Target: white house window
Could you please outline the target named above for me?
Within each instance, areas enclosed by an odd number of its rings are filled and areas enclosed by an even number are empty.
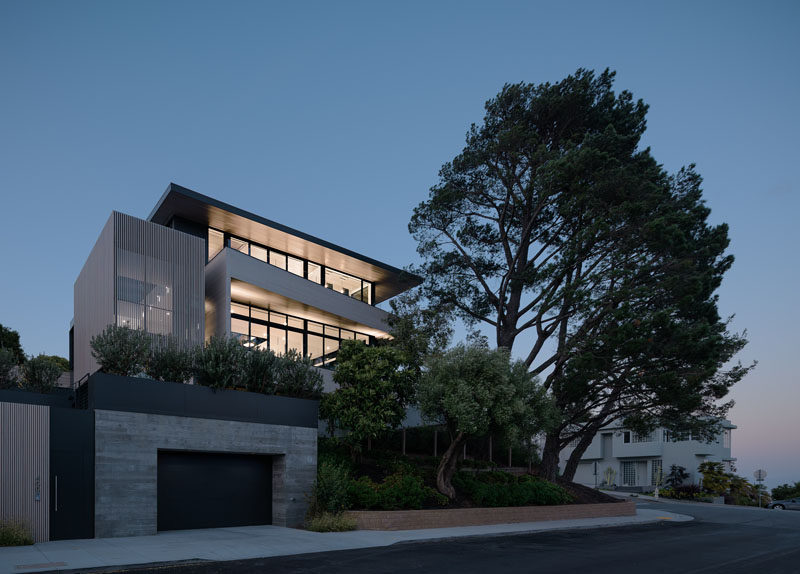
[[[655,442],[655,433],[652,432],[645,435],[640,435],[636,433],[629,431],[623,431],[623,443],[642,443]]]
[[[731,430],[726,428],[723,432],[723,447],[727,449],[731,448]]]
[[[636,462],[632,461],[624,461],[621,463],[622,477],[622,484],[625,486],[636,486]]]
[[[655,459],[651,461],[651,485],[656,486],[663,482],[662,465],[662,459]]]
[[[691,432],[687,431],[673,431],[663,430],[663,442],[681,442],[688,441],[692,440]]]

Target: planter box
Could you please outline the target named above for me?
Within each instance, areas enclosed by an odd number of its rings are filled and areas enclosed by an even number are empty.
[[[314,428],[318,427],[318,401],[262,394],[230,389],[213,389],[205,386],[156,381],[150,379],[95,373],[78,391],[79,395],[86,394],[84,408],[201,418]]]
[[[624,501],[619,503],[579,504],[551,506],[536,506],[489,508],[474,508],[386,511],[349,511],[345,514],[354,519],[361,530],[409,530],[434,528],[532,522],[587,518],[630,516],[636,515],[636,506],[634,501]]]

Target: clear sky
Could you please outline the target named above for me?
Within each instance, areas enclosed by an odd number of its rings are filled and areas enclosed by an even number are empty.
[[[52,2],[0,0],[0,254],[0,322],[20,331],[26,352],[66,355],[73,283],[111,209],[144,218],[171,181],[398,266],[416,261],[415,244],[406,231],[412,208],[426,197],[441,165],[461,150],[469,123],[481,121],[484,102],[508,82],[557,81],[580,67],[617,70],[617,89],[627,89],[650,104],[646,143],[669,171],[694,161],[705,180],[704,191],[715,222],[729,222],[736,263],[719,293],[723,315],[734,315],[733,330],[747,329],[750,341],[740,360],[761,363],[733,392],[734,450],[742,476],[765,467],[769,485],[800,480],[800,388],[796,362],[798,354],[800,159],[800,3],[792,1],[648,2],[197,2]]]

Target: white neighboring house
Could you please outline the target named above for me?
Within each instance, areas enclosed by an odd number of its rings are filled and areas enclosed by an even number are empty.
[[[722,420],[720,434],[709,443],[699,440],[694,440],[689,432],[677,433],[658,428],[644,437],[626,429],[619,423],[613,423],[601,429],[595,436],[582,457],[575,474],[574,482],[592,486],[604,484],[606,469],[610,467],[616,472],[614,484],[627,490],[648,490],[655,484],[660,471],[665,482],[672,465],[684,466],[689,476],[683,483],[698,484],[703,477],[696,470],[703,461],[722,462],[726,472],[734,472],[736,459],[731,456],[731,433],[737,427],[728,420]],[[564,467],[577,441],[560,452],[560,471]]]

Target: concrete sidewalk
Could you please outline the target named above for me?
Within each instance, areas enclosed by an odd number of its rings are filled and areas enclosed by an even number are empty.
[[[637,516],[550,521],[543,522],[399,531],[357,531],[338,533],[319,533],[273,526],[259,526],[165,532],[151,536],[55,541],[20,547],[0,548],[0,573],[38,572],[52,570],[66,570],[180,561],[222,561],[385,546],[397,543],[474,536],[494,536],[544,531],[621,526],[666,520],[677,521],[693,520],[690,516],[648,509],[637,509]]]

